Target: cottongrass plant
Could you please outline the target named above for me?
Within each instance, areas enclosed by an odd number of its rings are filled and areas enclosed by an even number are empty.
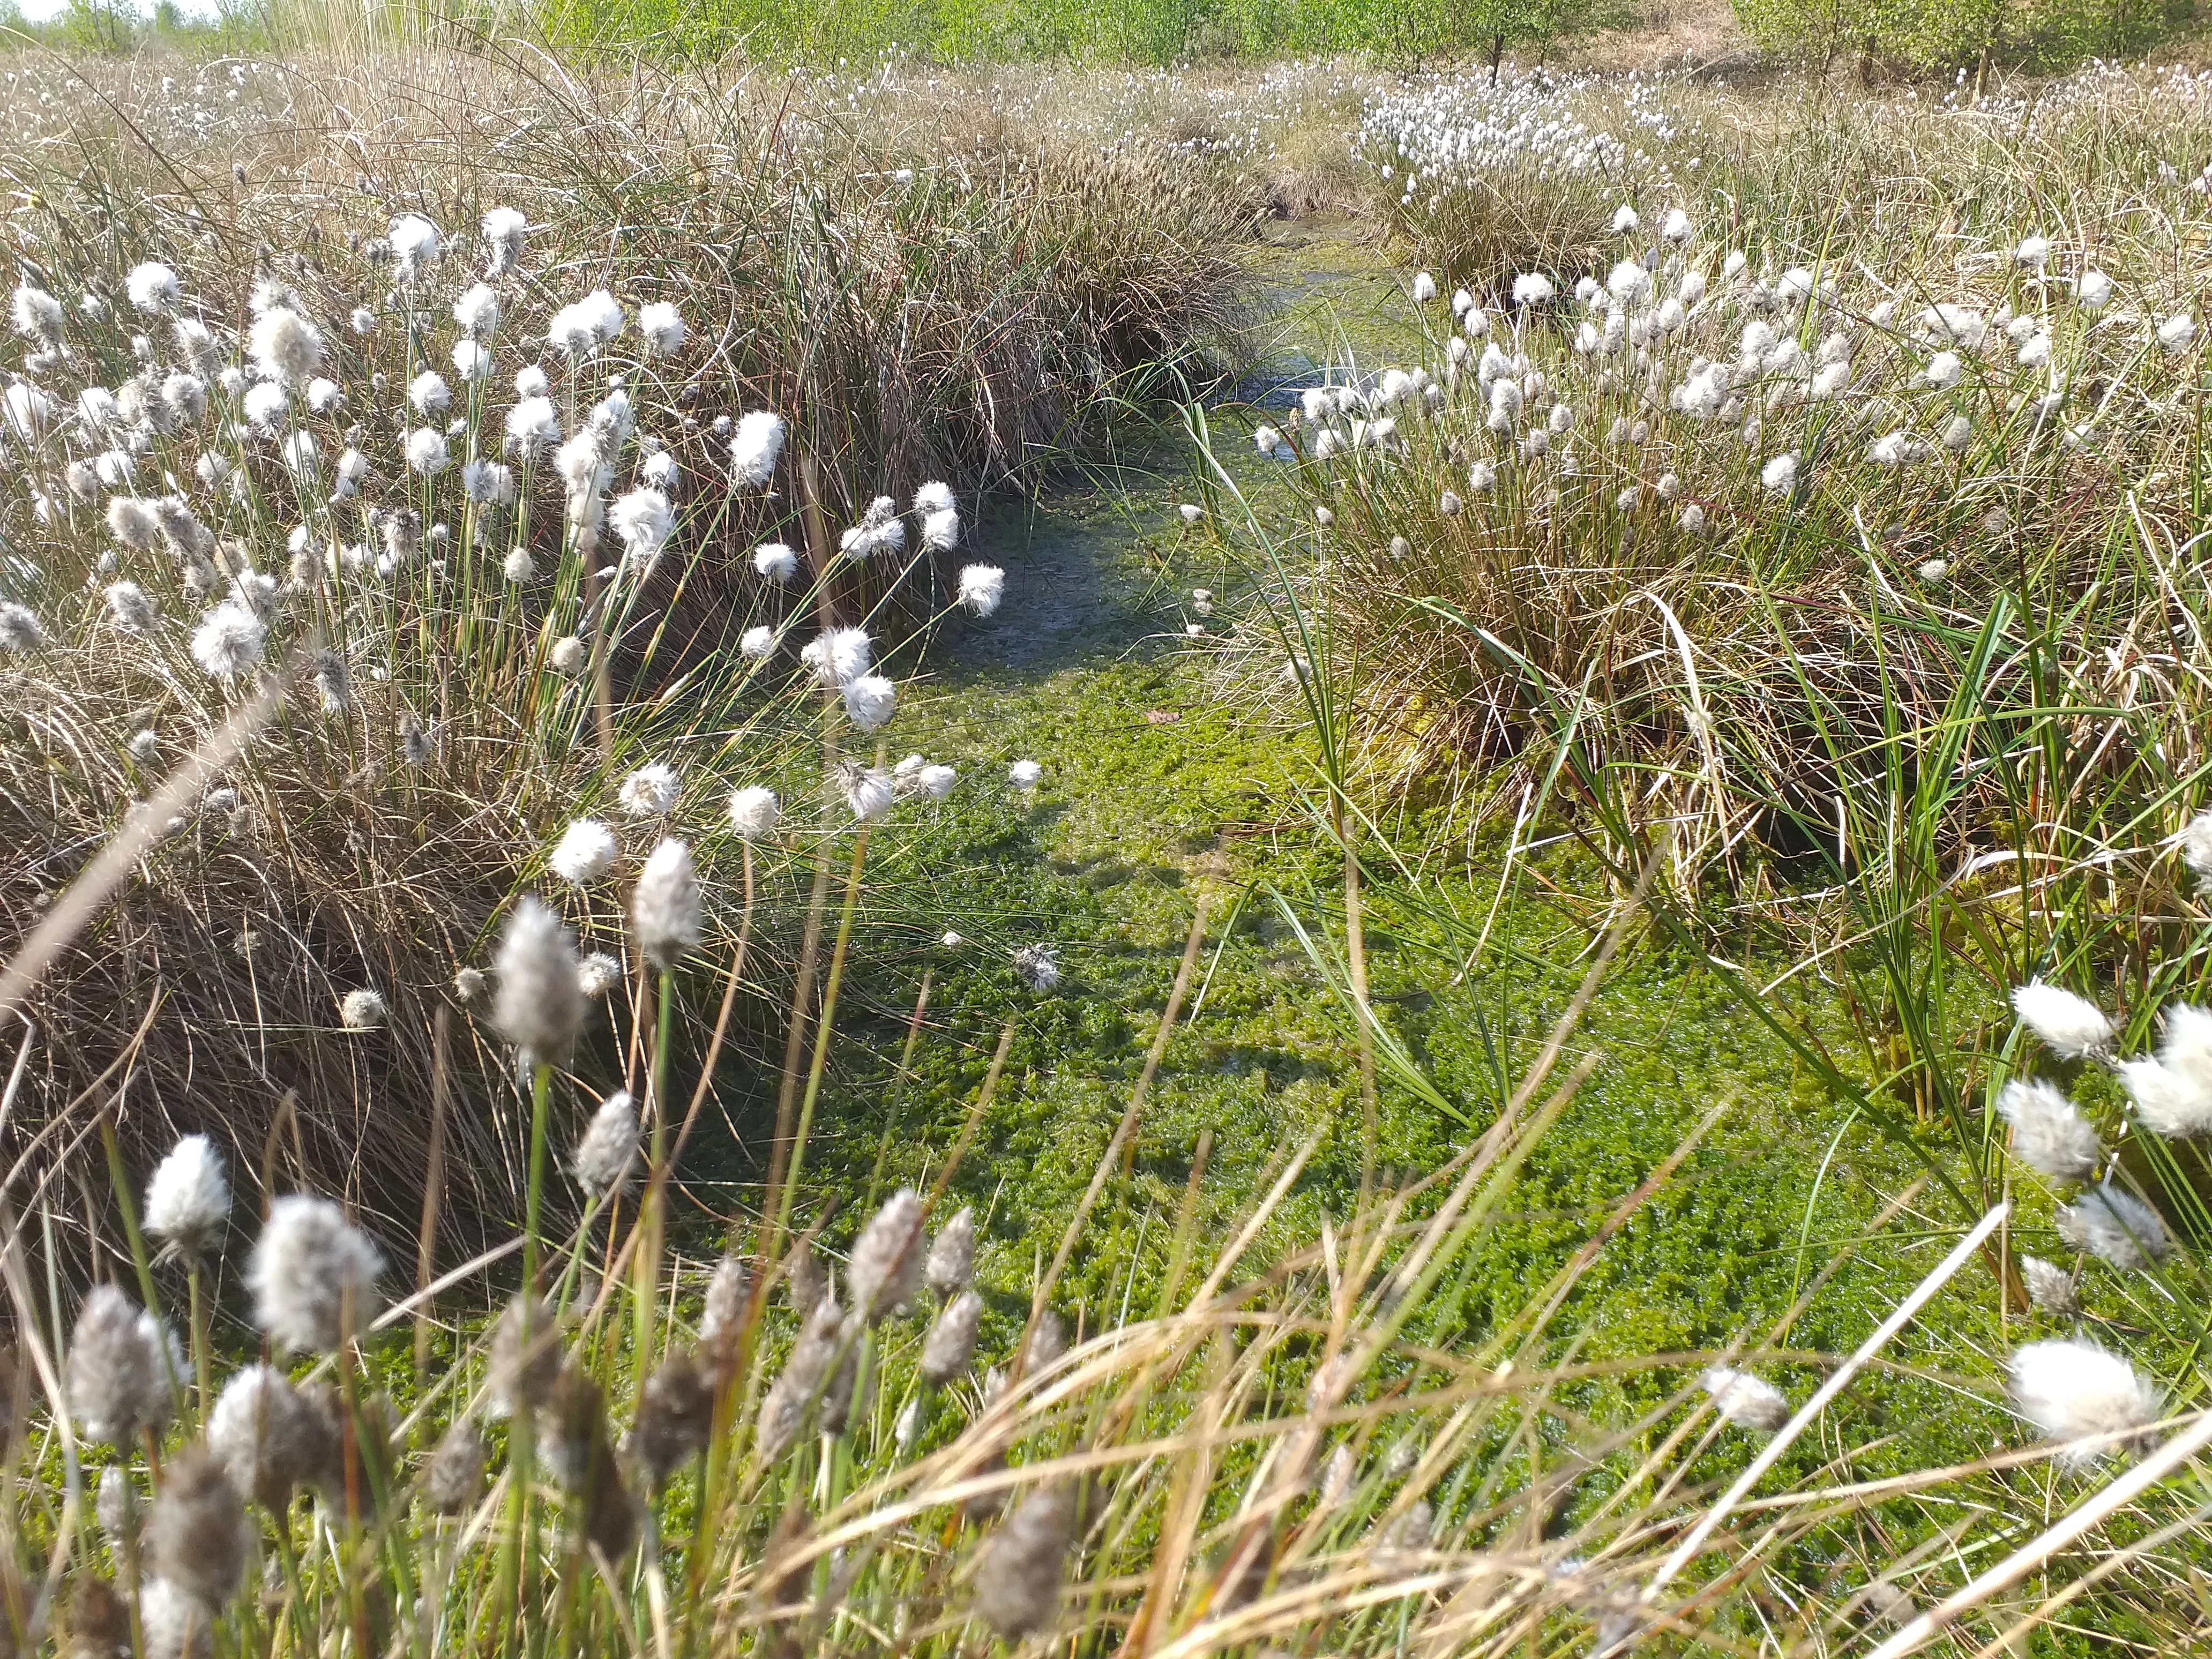
[[[390,1220],[411,1217],[433,1153],[455,1182],[442,1212],[448,1244],[474,1248],[514,1214],[526,1182],[501,1053],[468,1020],[511,908],[554,870],[597,989],[586,1043],[632,1048],[654,989],[605,973],[613,892],[664,838],[753,872],[757,914],[739,1030],[770,1024],[797,963],[817,836],[845,827],[843,792],[812,808],[841,752],[896,733],[900,688],[940,620],[981,627],[1005,592],[964,556],[975,490],[1079,434],[1096,398],[1169,357],[1188,369],[1228,316],[1229,240],[1251,207],[1181,191],[1174,162],[1111,169],[1038,134],[996,161],[963,149],[915,186],[860,159],[884,135],[852,131],[833,100],[787,110],[784,88],[665,86],[640,97],[583,77],[553,85],[496,40],[471,51],[341,58],[291,73],[244,62],[166,78],[151,65],[92,65],[89,82],[15,67],[0,167],[42,207],[11,226],[10,331],[0,352],[0,806],[12,942],[41,926],[93,848],[129,821],[143,843],[107,887],[104,927],[154,952],[83,951],[41,983],[31,1016],[85,1042],[35,1045],[21,1110],[49,1121],[128,1046],[151,1093],[128,1097],[114,1127],[134,1156],[160,1150],[161,1101],[252,1170],[272,1146]],[[793,672],[797,651],[828,628],[862,630],[878,660],[819,696]],[[62,158],[119,108],[130,141],[84,174]],[[751,908],[742,900],[703,916],[702,951],[726,963]],[[352,1031],[359,1053],[244,1036],[271,1027]],[[357,123],[364,146],[339,159],[301,133]],[[177,1022],[138,1025],[153,961]],[[779,812],[727,815],[728,798],[759,789],[787,805]],[[839,552],[836,526],[869,523],[867,557]],[[754,322],[726,338],[686,296]],[[1024,254],[1000,257],[1012,199]],[[896,341],[864,319],[904,316]]]
[[[1486,1330],[1468,1332],[1449,1287],[1508,1218],[1516,1171],[1589,1069],[1553,1076],[1571,1012],[1498,1120],[1443,1168],[1299,1238],[1276,1224],[1318,1142],[1280,1148],[1265,1197],[1218,1237],[1201,1232],[1188,1196],[1156,1309],[1066,1324],[1054,1287],[1073,1250],[1119,1248],[1085,1227],[1144,1103],[1143,1082],[1048,1271],[1021,1237],[952,1206],[957,1148],[927,1190],[902,1189],[850,1225],[841,1249],[765,1216],[708,1263],[660,1253],[649,1208],[564,1236],[521,1236],[524,1281],[501,1315],[415,1372],[392,1364],[404,1318],[489,1291],[489,1263],[407,1294],[380,1245],[333,1202],[309,1193],[277,1199],[248,1250],[258,1330],[291,1364],[177,1350],[160,1316],[108,1285],[70,1315],[40,1293],[41,1238],[14,1232],[4,1261],[27,1374],[15,1443],[41,1449],[10,1467],[9,1577],[27,1644],[134,1630],[147,1652],[368,1644],[396,1652],[506,1652],[544,1640],[573,1651],[971,1650],[978,1642],[1147,1640],[1188,1654],[1297,1644],[1339,1652],[1613,1646],[1650,1637],[1834,1642],[1964,1593],[1978,1527],[2005,1538],[2013,1481],[2049,1462],[2061,1508],[2087,1512],[2122,1453],[2179,1446],[2165,1392],[2107,1348],[2062,1336],[2021,1342],[2005,1395],[1942,1381],[1963,1455],[1867,1485],[1850,1466],[1787,1454],[1824,1406],[1829,1435],[1881,1437],[1845,1403],[1854,1378],[1896,1408],[1934,1354],[1998,1323],[1966,1267],[2005,1218],[1999,1208],[1938,1262],[1917,1262],[1892,1313],[1850,1358],[1793,1350],[1788,1333],[1812,1297],[1724,1352],[1581,1363],[1571,1291],[1654,1187],[1624,1196],[1591,1240]],[[2131,1553],[2160,1564],[2187,1494],[2154,1488],[2131,1500],[2100,1597],[2166,1617],[2155,1574],[2114,1573]],[[636,1103],[605,1101],[566,1158],[596,1204],[635,1180]],[[1207,926],[1202,908],[1154,1051],[1174,1028]],[[201,1364],[219,1376],[211,1406],[176,1408],[177,1381]],[[2064,1591],[1998,1613],[1997,1628],[2053,1618]],[[1890,1249],[1897,1206],[1844,1255]],[[1959,1532],[1960,1500],[1990,1517]],[[997,1066],[972,1105],[990,1110]]]

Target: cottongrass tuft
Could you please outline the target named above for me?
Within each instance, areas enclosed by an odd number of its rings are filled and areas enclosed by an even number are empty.
[[[526,1291],[514,1296],[495,1325],[487,1362],[485,1395],[486,1408],[494,1417],[507,1417],[537,1409],[550,1400],[564,1364],[558,1328],[550,1308],[533,1293]]]
[[[817,683],[825,689],[839,689],[868,672],[872,664],[872,644],[865,629],[858,627],[842,627],[827,629],[801,648],[800,661],[814,671]]]
[[[556,672],[571,678],[580,676],[587,665],[588,652],[584,641],[577,636],[568,635],[556,641],[549,652],[549,663]]]
[[[0,647],[18,653],[26,653],[42,648],[46,639],[45,630],[37,615],[26,606],[14,601],[0,601]]]
[[[144,1641],[144,1659],[212,1659],[214,1613],[192,1595],[162,1577],[149,1575],[143,1580],[140,1591],[140,1622]],[[129,1652],[127,1624],[118,1650]]]
[[[169,1420],[173,1403],[163,1334],[157,1322],[114,1286],[95,1286],[82,1305],[72,1335],[64,1377],[70,1407],[88,1437],[129,1451],[142,1432],[160,1428]]]
[[[651,355],[670,357],[680,351],[685,341],[685,325],[676,307],[669,302],[652,302],[641,307],[637,319],[638,330]]]
[[[846,763],[843,786],[845,798],[854,821],[875,822],[888,815],[896,798],[895,782],[887,772]]]
[[[482,1432],[471,1419],[463,1417],[454,1421],[441,1437],[425,1468],[422,1489],[423,1500],[434,1514],[448,1516],[459,1516],[473,1507],[481,1491],[489,1450]]]
[[[1015,789],[1025,792],[1034,789],[1042,780],[1042,768],[1037,762],[1024,759],[1014,762],[1008,769],[1007,781]]]
[[[471,966],[464,966],[457,969],[453,981],[453,987],[455,996],[464,1006],[472,1006],[480,1000],[488,988],[488,977],[479,969]]]
[[[219,1243],[227,1226],[231,1200],[222,1159],[208,1136],[196,1133],[181,1137],[155,1171],[146,1191],[143,1218],[144,1231],[162,1242],[166,1250],[191,1262],[201,1260]]]
[[[809,1405],[828,1379],[830,1366],[836,1355],[843,1315],[835,1302],[825,1296],[814,1302],[785,1366],[763,1398],[757,1419],[757,1444],[763,1463],[773,1464],[796,1441]]]
[[[1001,568],[978,564],[964,567],[960,573],[958,581],[958,602],[980,617],[989,617],[994,614],[1002,601],[1005,584],[1005,573]]]
[[[706,1450],[712,1426],[714,1390],[712,1377],[693,1356],[681,1351],[669,1354],[647,1378],[641,1394],[627,1445],[654,1487],[663,1486],[683,1465]]]
[[[599,820],[586,818],[571,821],[549,858],[549,869],[562,880],[580,886],[599,880],[611,869],[620,852],[619,843],[611,829]]]
[[[922,1376],[933,1385],[944,1387],[965,1371],[974,1355],[983,1304],[981,1297],[970,1288],[959,1291],[945,1306],[927,1333],[919,1365]]]
[[[2014,988],[2010,999],[2016,1015],[2053,1053],[2063,1059],[2077,1059],[2108,1051],[2115,1034],[2112,1021],[2093,1003],[2072,992],[2037,979]]]
[[[1041,994],[1052,993],[1059,985],[1061,974],[1052,946],[1042,944],[1033,944],[1018,949],[1013,954],[1013,965],[1018,975],[1031,990]]]
[[[2080,1313],[2078,1291],[2070,1275],[2063,1268],[2034,1255],[2023,1255],[2019,1261],[2023,1285],[2032,1304],[2040,1311],[2056,1317],[2071,1317]]]
[[[768,543],[757,547],[753,556],[755,571],[765,579],[781,584],[787,584],[795,579],[798,572],[798,557],[794,550],[785,543]]]
[[[2041,1079],[2014,1079],[2002,1090],[1996,1103],[1998,1115],[2013,1127],[2012,1152],[2014,1158],[2039,1173],[2054,1180],[2073,1182],[2091,1179],[2102,1160],[2103,1150],[2096,1132],[2063,1091]]]
[[[913,1188],[901,1188],[869,1220],[854,1245],[848,1269],[848,1281],[856,1311],[873,1324],[909,1302],[922,1288],[925,1258],[922,1235],[923,1204]]]
[[[295,1490],[330,1484],[342,1475],[340,1427],[322,1401],[302,1393],[280,1370],[258,1363],[240,1370],[226,1383],[209,1417],[206,1443],[239,1491],[249,1494],[273,1514],[283,1515]]]
[[[746,840],[759,840],[774,834],[780,818],[780,803],[775,791],[764,785],[749,785],[733,791],[728,803],[728,819],[734,832]]]
[[[337,1203],[312,1194],[291,1194],[276,1199],[250,1257],[246,1280],[253,1297],[257,1325],[280,1349],[330,1353],[366,1327],[377,1310],[375,1282],[385,1266],[380,1254],[367,1235],[352,1224]]]
[[[973,1276],[975,1244],[975,1217],[972,1206],[963,1206],[936,1235],[930,1246],[924,1271],[927,1286],[941,1297],[948,1297],[968,1287]]]
[[[173,310],[181,300],[181,285],[176,272],[169,265],[155,261],[145,261],[133,267],[125,276],[125,295],[135,308],[149,314]]]
[[[191,650],[195,661],[211,677],[231,680],[251,671],[262,662],[266,643],[266,625],[251,606],[228,599],[205,612],[191,637]]]
[[[2087,1250],[2124,1271],[2141,1271],[2170,1254],[2172,1240],[2158,1213],[2134,1194],[2107,1182],[2084,1193],[2074,1204],[2058,1208],[2054,1222],[2062,1238],[2075,1249]]]
[[[872,732],[889,722],[896,708],[897,686],[885,676],[872,673],[856,677],[842,686],[842,693],[846,712],[856,728],[864,732]]]
[[[538,1063],[551,1064],[567,1057],[582,1024],[586,1006],[578,981],[574,936],[555,912],[533,896],[526,896],[517,905],[507,925],[495,964],[499,988],[491,1018],[499,1033]]]
[[[1786,1397],[1770,1383],[1751,1373],[1717,1364],[1707,1369],[1700,1376],[1700,1384],[1711,1397],[1715,1408],[1723,1419],[1737,1425],[1768,1434],[1778,1431],[1791,1415]]]
[[[606,996],[623,982],[626,974],[620,958],[605,952],[595,952],[583,957],[578,964],[577,975],[579,987],[586,1000],[595,1000]]]
[[[623,811],[635,819],[664,816],[673,809],[680,795],[680,775],[667,764],[654,761],[635,769],[624,779],[617,796]]]
[[[373,988],[359,988],[347,994],[340,1004],[341,1025],[349,1031],[365,1032],[380,1029],[386,1024],[388,1012],[384,998]]]
[[[115,581],[104,591],[104,598],[111,619],[124,631],[142,635],[152,632],[158,624],[159,612],[155,602],[138,584],[126,580]]]
[[[731,445],[732,482],[740,489],[763,489],[771,481],[785,441],[785,426],[781,416],[769,411],[754,411],[744,414],[738,423]]]
[[[146,1553],[156,1577],[187,1595],[210,1613],[218,1612],[239,1592],[252,1547],[241,1497],[221,1463],[203,1444],[185,1446],[167,1465],[145,1528]]]
[[[2140,1121],[2154,1133],[2169,1138],[2203,1134],[2212,1130],[2212,1092],[2201,1086],[2194,1077],[2158,1058],[2124,1061],[2117,1068]]]
[[[776,636],[775,629],[768,624],[757,624],[745,629],[739,638],[739,652],[741,658],[750,661],[763,660],[772,653],[775,647]]]
[[[639,950],[653,966],[666,973],[698,943],[702,929],[702,903],[700,886],[689,845],[681,840],[665,839],[649,855],[641,872],[633,896],[632,918]]]
[[[2146,1431],[2161,1414],[2164,1401],[2159,1389],[2122,1358],[2085,1340],[2062,1339],[2030,1343],[2015,1351],[2009,1364],[2010,1394],[2014,1408],[2048,1440],[2063,1443],[2090,1440],[2095,1443],[2065,1445],[2057,1452],[2061,1462],[2077,1470],[2142,1443]]]
[[[574,1151],[571,1167],[579,1184],[591,1198],[604,1200],[620,1194],[634,1175],[639,1161],[639,1121],[636,1102],[625,1089],[609,1096],[595,1111]]]
[[[1074,1492],[1071,1483],[1056,1482],[1027,1493],[982,1547],[974,1581],[975,1611],[1003,1638],[1012,1642],[1048,1626],[1058,1611],[1065,1561],[1073,1540],[1075,1515]]]

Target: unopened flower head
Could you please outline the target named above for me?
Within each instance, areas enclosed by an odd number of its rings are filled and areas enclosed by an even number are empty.
[[[2010,997],[2015,1014],[2053,1053],[2063,1059],[2076,1059],[2108,1050],[2115,1034],[2112,1022],[2095,1005],[2069,991],[2038,979],[2014,988]]]
[[[955,1380],[966,1370],[974,1354],[983,1304],[981,1297],[971,1289],[963,1289],[954,1293],[933,1323],[925,1342],[919,1370],[931,1383],[941,1387]]]
[[[2159,1389],[2120,1357],[2093,1343],[2069,1339],[2028,1343],[2014,1352],[2008,1369],[2013,1406],[2046,1440],[2063,1443],[2058,1457],[2071,1468],[2084,1468],[2101,1459],[2132,1449],[2163,1412],[2163,1401]]]
[[[565,1059],[582,1024],[586,1004],[578,982],[575,939],[554,911],[533,896],[524,896],[508,920],[495,963],[497,987],[491,1022],[502,1036],[538,1063],[552,1063]]]
[[[921,1200],[912,1188],[902,1188],[871,1218],[853,1246],[848,1269],[848,1280],[855,1309],[872,1324],[911,1300],[921,1290],[925,1257]]]
[[[633,897],[632,917],[639,951],[656,967],[666,972],[699,942],[702,927],[702,898],[690,851],[684,841],[665,839],[649,855],[641,872]]]
[[[975,1238],[973,1207],[964,1206],[939,1232],[933,1240],[925,1267],[925,1279],[929,1288],[941,1297],[950,1297],[968,1286],[973,1276]]]
[[[550,857],[549,866],[559,878],[577,885],[586,885],[602,878],[612,866],[621,849],[613,832],[603,823],[586,817],[570,822]]]
[[[249,1261],[246,1279],[254,1298],[256,1322],[279,1349],[333,1352],[352,1334],[365,1329],[377,1310],[375,1282],[385,1264],[378,1249],[334,1202],[315,1196],[293,1194],[276,1200]]]

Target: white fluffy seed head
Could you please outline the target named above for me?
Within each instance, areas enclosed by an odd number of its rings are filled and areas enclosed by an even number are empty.
[[[922,1288],[925,1258],[922,1229],[923,1207],[918,1194],[912,1188],[902,1188],[871,1218],[853,1247],[848,1270],[848,1282],[855,1310],[873,1324],[912,1299]]]
[[[2146,1430],[2160,1417],[2164,1405],[2160,1390],[2121,1357],[2087,1341],[2062,1339],[2027,1344],[2014,1352],[2008,1369],[2013,1407],[2047,1440],[2061,1443],[2057,1455],[2069,1467],[2081,1468],[2141,1444]]]
[[[2041,1078],[2014,1079],[2000,1091],[1996,1105],[1998,1115],[2013,1127],[2012,1155],[2035,1171],[2054,1180],[2073,1182],[2091,1179],[2102,1160],[2103,1150],[2096,1133],[2063,1092]]]
[[[674,808],[680,793],[680,776],[664,763],[652,762],[635,769],[624,779],[618,795],[624,811],[632,817],[641,818],[665,815]]]
[[[770,411],[754,411],[745,414],[738,423],[731,445],[732,480],[740,489],[764,489],[771,481],[784,444],[786,428],[781,416]]]
[[[896,685],[885,676],[872,673],[861,675],[846,683],[842,689],[845,708],[854,726],[863,732],[875,732],[888,722],[896,708]]]
[[[2087,1250],[2124,1271],[2139,1271],[2169,1255],[2173,1242],[2158,1213],[2134,1194],[2107,1182],[2084,1193],[2074,1204],[2059,1208],[2055,1218],[2059,1236],[2073,1248]]]
[[[376,1247],[332,1201],[312,1195],[295,1194],[276,1199],[250,1259],[246,1276],[259,1328],[282,1350],[331,1352],[367,1326],[377,1310],[375,1281],[385,1265]]]
[[[798,557],[793,549],[782,543],[763,544],[757,548],[753,556],[755,571],[765,579],[781,584],[787,584],[795,579],[798,572]]]
[[[524,896],[509,918],[494,963],[498,987],[491,1018],[499,1033],[538,1063],[554,1063],[566,1057],[582,1024],[586,1006],[578,981],[574,936],[554,911],[533,896]]]
[[[683,840],[665,839],[647,856],[633,896],[632,917],[639,951],[665,973],[699,942],[703,923],[702,894],[690,848]]]
[[[607,825],[595,819],[585,818],[570,822],[550,857],[549,866],[558,878],[576,885],[585,885],[602,878],[612,866],[619,854],[619,842]]]
[[[2036,979],[2012,990],[2011,1003],[2017,1016],[2053,1053],[2064,1059],[2076,1059],[2107,1050],[2115,1035],[2112,1021],[2093,1003],[2063,988]]]
[[[988,617],[994,614],[1002,601],[1005,584],[1005,573],[1000,567],[977,564],[964,567],[960,573],[958,582],[958,602],[980,617]]]
[[[729,799],[728,815],[731,826],[737,835],[748,840],[763,839],[775,832],[780,817],[780,803],[775,791],[765,785],[750,785],[734,791]]]
[[[639,1122],[635,1101],[628,1091],[618,1091],[604,1101],[592,1115],[574,1153],[572,1170],[580,1185],[590,1197],[604,1200],[619,1193],[631,1179],[639,1160],[638,1138]]]
[[[1781,1428],[1790,1415],[1786,1398],[1772,1385],[1748,1372],[1718,1364],[1708,1368],[1700,1376],[1700,1384],[1712,1398],[1715,1408],[1728,1422],[1769,1434]]]
[[[157,1167],[145,1193],[143,1227],[149,1234],[161,1241],[166,1249],[191,1261],[203,1258],[218,1244],[227,1224],[231,1200],[222,1159],[210,1139],[203,1133],[183,1136]]]

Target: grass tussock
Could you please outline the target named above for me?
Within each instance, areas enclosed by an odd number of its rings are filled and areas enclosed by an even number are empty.
[[[910,507],[924,483],[1024,487],[1157,377],[1195,383],[1237,320],[1237,255],[1257,204],[1166,147],[1102,153],[948,99],[887,125],[782,79],[599,81],[521,52],[374,55],[307,65],[19,63],[0,167],[27,204],[5,233],[22,282],[8,404],[5,598],[32,617],[0,690],[7,940],[28,938],[96,848],[194,757],[239,739],[157,817],[111,908],[45,980],[29,1017],[83,1041],[39,1048],[21,1107],[55,1158],[104,1109],[137,1152],[187,1129],[220,1128],[242,1167],[335,1186],[377,1214],[411,1217],[435,1139],[455,1176],[449,1224],[513,1213],[523,1185],[510,1132],[520,1103],[472,1038],[453,976],[483,969],[495,918],[577,817],[614,821],[635,860],[664,832],[737,859],[721,805],[730,788],[755,782],[845,810],[829,714],[793,670],[815,624],[869,629],[885,658],[957,600],[962,521]],[[763,855],[745,1006],[787,1006],[815,850],[792,841]],[[272,308],[304,319],[319,346],[270,411],[253,330]],[[215,675],[194,649],[201,617],[239,601],[258,659]],[[615,338],[564,354],[548,332],[595,291],[625,320]],[[683,772],[682,811],[625,805],[623,784],[648,763]],[[584,514],[559,445],[591,428],[606,439]],[[732,459],[750,413],[788,435],[757,480]],[[549,436],[518,444],[507,423],[535,373]],[[138,305],[130,273],[156,263],[177,276],[178,297]],[[398,228],[425,222],[445,246],[409,271]],[[493,210],[528,227],[508,258],[477,234]],[[385,1016],[341,1041],[340,1010],[367,991]],[[665,347],[640,331],[650,307],[676,308],[681,340]],[[175,520],[118,537],[117,498]],[[493,319],[465,323],[454,308],[482,287]],[[761,545],[796,549],[776,577],[758,568]],[[151,619],[118,611],[118,582],[138,594]]]

